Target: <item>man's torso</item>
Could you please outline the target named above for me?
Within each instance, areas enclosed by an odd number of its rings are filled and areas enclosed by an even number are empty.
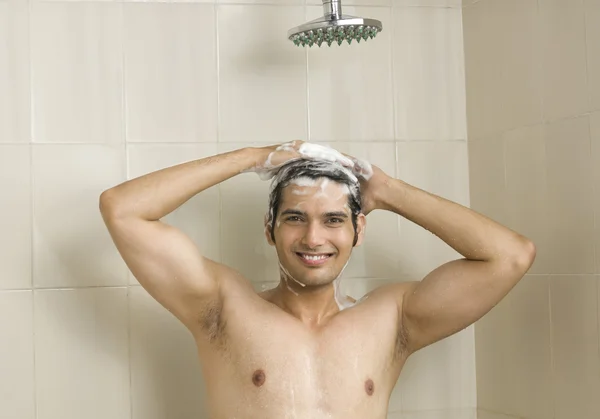
[[[382,419],[386,417],[389,397],[406,359],[398,331],[398,312],[395,305],[381,303],[381,298],[369,298],[333,316],[324,326],[312,330],[290,314],[268,301],[268,293],[256,294],[250,287],[232,286],[222,307],[213,309],[214,315],[205,328],[210,338],[205,333],[197,335],[197,343],[208,394],[210,419],[282,419],[286,418],[309,419],[335,418],[346,419]]]

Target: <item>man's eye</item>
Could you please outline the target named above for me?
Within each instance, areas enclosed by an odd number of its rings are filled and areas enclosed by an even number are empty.
[[[297,216],[291,216],[287,218],[287,221],[300,221],[300,218]]]
[[[343,219],[339,218],[332,218],[331,217],[330,222],[335,223],[342,223],[343,221]]]

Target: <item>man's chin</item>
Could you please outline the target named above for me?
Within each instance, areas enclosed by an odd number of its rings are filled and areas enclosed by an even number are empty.
[[[310,268],[303,268],[290,272],[290,276],[293,277],[288,281],[291,283],[296,283],[297,286],[303,287],[310,286],[308,287],[318,286],[322,286],[331,284],[337,276],[333,275],[325,270]]]

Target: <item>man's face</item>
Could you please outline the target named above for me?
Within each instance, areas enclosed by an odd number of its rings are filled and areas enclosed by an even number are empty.
[[[355,233],[348,203],[348,186],[323,178],[315,181],[301,181],[296,184],[291,184],[283,189],[279,208],[274,227],[275,244],[272,241],[267,228],[266,234],[268,242],[275,246],[281,264],[295,280],[309,286],[327,285],[337,278],[349,259],[352,251]],[[361,243],[364,232],[365,218],[361,213],[357,220],[357,246]]]

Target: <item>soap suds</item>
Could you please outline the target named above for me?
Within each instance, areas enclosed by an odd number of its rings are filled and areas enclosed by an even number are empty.
[[[316,179],[312,179],[308,177],[299,177],[294,179],[290,181],[290,184],[293,184],[302,187],[312,187],[316,185],[317,181]]]
[[[341,270],[338,275],[332,283],[334,290],[334,298],[339,309],[341,311],[352,306],[352,303],[348,302],[346,298],[341,295],[340,287],[341,283],[341,277],[344,271],[348,264],[350,259],[349,259]]]
[[[256,172],[261,180],[268,180],[274,177],[277,173],[279,168],[284,164],[303,159],[314,160],[319,160],[334,163],[346,169],[347,173],[350,173],[353,181],[357,181],[357,175],[363,177],[368,180],[372,174],[372,166],[367,162],[360,159],[347,157],[338,151],[328,146],[306,142],[302,143],[296,151],[296,141],[282,144],[268,155],[266,161],[261,165],[244,170],[241,172]],[[294,153],[299,153],[299,157],[290,159],[282,164],[278,165],[273,164],[272,159],[274,154],[281,151]]]

